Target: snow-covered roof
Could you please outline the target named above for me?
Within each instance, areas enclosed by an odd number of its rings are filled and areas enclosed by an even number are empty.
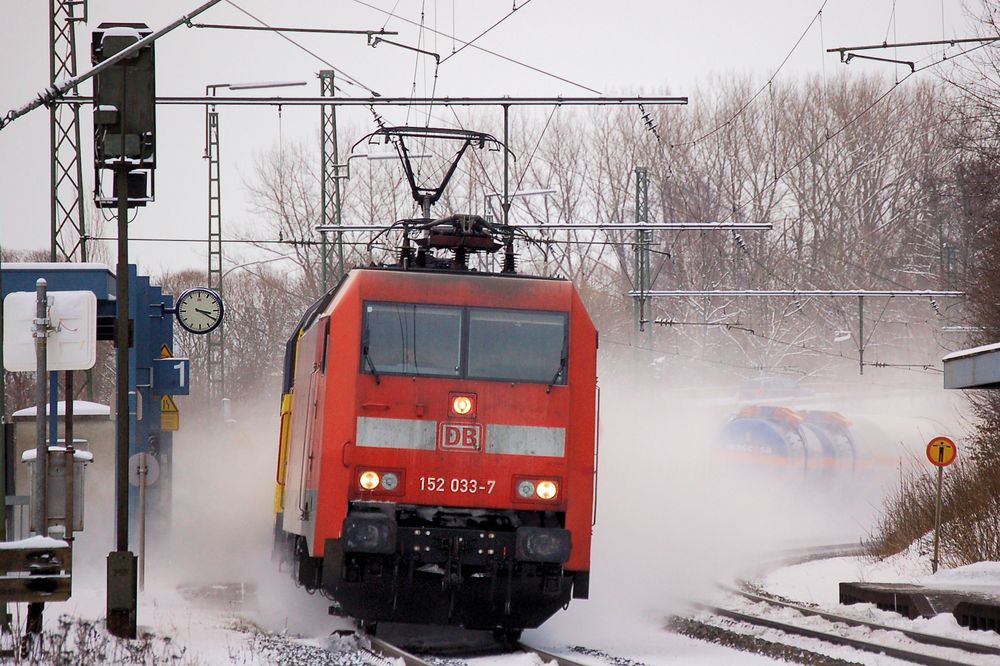
[[[94,456],[90,451],[74,449],[74,461],[83,462],[93,462]],[[37,455],[37,450],[33,448],[23,451],[21,458],[21,462],[35,462]],[[65,453],[67,448],[60,446],[50,446],[47,450],[51,453]]]
[[[142,37],[136,28],[127,26],[114,26],[102,30],[105,37],[129,37],[138,40]]]
[[[1000,342],[973,348],[958,351],[950,353],[942,359],[945,361],[972,356],[1000,350]]]
[[[34,271],[70,271],[93,270],[103,270],[108,271],[114,274],[114,271],[105,264],[93,262],[7,262],[2,265],[5,271],[17,270]]]
[[[960,351],[950,354],[943,359],[944,371],[944,389],[995,389],[1000,388],[1000,342],[975,348]]]
[[[76,400],[73,404],[74,416],[106,416],[110,417],[110,406],[86,401]],[[13,418],[24,417],[35,417],[37,412],[37,407],[33,406],[16,411],[12,415]],[[57,415],[65,415],[65,402],[60,400],[57,404]],[[45,414],[48,415],[48,405],[46,405]]]

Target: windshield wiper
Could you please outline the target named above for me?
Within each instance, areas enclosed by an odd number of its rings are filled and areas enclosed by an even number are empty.
[[[367,327],[364,332],[363,347],[363,359],[373,375],[377,385],[380,385],[380,376],[369,354],[369,332]]]
[[[553,387],[565,370],[567,363],[568,356],[564,345],[559,367],[548,384],[546,389],[546,393],[550,393]]]

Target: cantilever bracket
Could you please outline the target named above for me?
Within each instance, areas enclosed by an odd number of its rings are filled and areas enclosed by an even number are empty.
[[[863,55],[844,51],[841,51],[841,60],[844,64],[848,64],[852,59],[856,58],[875,61],[906,65],[910,68],[911,73],[915,72],[915,62],[894,59]]]
[[[368,34],[368,43],[372,48],[376,47],[379,43],[384,43],[415,52],[433,57],[439,66],[441,59],[440,54],[404,44],[377,36],[373,34]]]

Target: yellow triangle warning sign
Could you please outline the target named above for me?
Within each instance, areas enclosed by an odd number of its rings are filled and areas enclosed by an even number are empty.
[[[166,344],[162,344],[160,351],[160,358],[172,358],[173,356],[170,347]]]
[[[165,394],[161,399],[161,430],[171,432],[179,430],[180,420],[179,410],[171,396]]]

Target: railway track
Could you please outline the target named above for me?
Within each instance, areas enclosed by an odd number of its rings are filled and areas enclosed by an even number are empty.
[[[401,659],[405,666],[440,666],[440,658],[418,656],[382,639],[370,634],[361,634],[361,644],[366,646],[361,648],[378,657],[388,659]],[[586,666],[581,663],[560,655],[529,646],[519,642],[512,645],[513,649],[508,652],[503,652],[499,654],[533,654],[538,656],[542,663],[556,662],[557,666]],[[461,658],[450,655],[444,659],[450,664],[463,661]]]
[[[746,589],[747,583],[741,582],[739,587],[724,585],[717,586],[733,600],[751,601],[752,606],[735,607],[734,602],[725,605],[696,603],[694,607],[713,616],[733,622],[774,630],[788,635],[817,640],[832,646],[848,647],[865,652],[880,654],[917,664],[932,666],[968,666],[980,664],[1000,663],[1000,647],[979,642],[963,640],[890,626],[791,602]],[[837,546],[778,558],[758,570],[784,565],[846,555],[844,547]],[[721,627],[722,631],[732,631],[731,627]],[[820,647],[808,648],[817,651]]]

